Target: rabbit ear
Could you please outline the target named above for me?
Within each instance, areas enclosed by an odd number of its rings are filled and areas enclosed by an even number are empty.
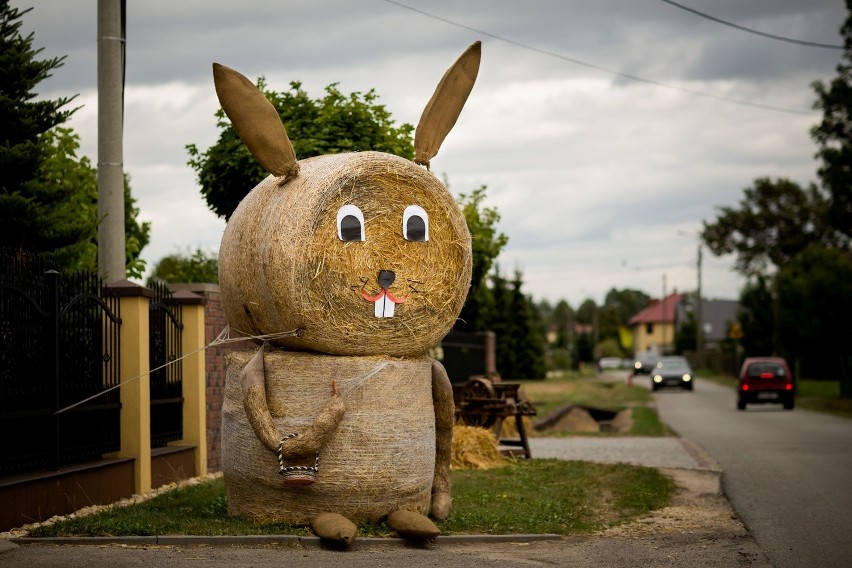
[[[425,108],[415,132],[415,162],[428,168],[431,158],[437,154],[441,144],[456,122],[476,80],[481,58],[481,42],[477,41],[468,48],[446,72],[437,87],[432,97]]]
[[[298,165],[293,147],[278,113],[272,104],[261,91],[244,76],[235,70],[217,63],[213,63],[213,73],[216,92],[223,109],[231,121],[237,133],[251,153],[268,172],[276,176],[288,177],[298,174]]]

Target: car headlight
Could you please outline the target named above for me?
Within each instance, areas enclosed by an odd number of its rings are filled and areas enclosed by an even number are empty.
[[[656,375],[652,378],[655,383],[659,383],[663,380],[661,375]]]
[[[634,368],[636,369],[640,369],[642,365],[641,364],[641,363],[637,361],[637,362],[634,363]]]
[[[688,382],[690,381],[692,377],[688,374],[684,374],[682,377],[683,381]]]

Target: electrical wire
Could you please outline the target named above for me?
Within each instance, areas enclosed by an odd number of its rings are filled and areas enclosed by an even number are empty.
[[[681,87],[611,69],[530,45],[460,23],[413,7],[394,0],[382,0],[388,3],[453,26],[468,30],[487,37],[547,56],[630,80],[644,83],[677,91],[691,95],[749,107],[795,115],[813,115],[814,111],[795,109],[770,105]]]
[[[827,49],[843,50],[846,48],[842,45],[838,45],[819,43],[795,39],[776,35],[763,32],[735,24],[715,17],[686,6],[677,3],[671,0],[661,0],[666,3],[704,18],[742,31],[772,39],[806,46]]]

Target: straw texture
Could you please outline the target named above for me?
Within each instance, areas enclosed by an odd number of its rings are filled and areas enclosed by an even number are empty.
[[[331,397],[331,381],[335,380],[347,405],[343,420],[319,455],[319,471],[316,483],[308,486],[284,486],[278,475],[278,458],[256,437],[243,406],[244,394],[239,374],[255,353],[251,351],[233,352],[226,357],[227,374],[223,416],[222,460],[230,513],[261,521],[306,524],[320,512],[336,512],[355,522],[378,520],[398,508],[428,514],[435,464],[435,418],[432,400],[432,361],[426,357],[401,359],[373,356],[369,357],[329,356],[314,353],[273,350],[264,354],[267,404],[276,428],[282,435],[305,430],[316,419]],[[389,364],[351,391],[359,379],[383,363]],[[313,465],[314,456],[306,456],[304,464],[295,461],[291,465]]]
[[[243,200],[227,224],[219,252],[219,279],[224,311],[231,327],[256,335],[298,328],[301,336],[275,340],[278,345],[342,355],[384,354],[394,356],[422,355],[450,330],[464,302],[471,276],[470,235],[458,205],[441,183],[429,172],[407,160],[376,151],[322,156],[299,161],[301,173],[281,187],[273,176],[263,181]],[[365,241],[343,242],[338,238],[336,213],[344,204],[354,204],[364,212]],[[374,306],[361,295],[379,295],[378,272],[392,270],[397,276],[388,292],[406,301],[397,305],[394,317],[375,318]],[[403,212],[408,205],[420,205],[429,215],[429,241],[409,242],[402,236]]]

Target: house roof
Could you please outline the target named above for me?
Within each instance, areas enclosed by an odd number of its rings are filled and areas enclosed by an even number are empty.
[[[681,301],[682,295],[676,292],[666,297],[664,300],[652,300],[647,307],[642,310],[630,319],[628,325],[634,325],[650,323],[674,323],[676,316],[677,307]]]

